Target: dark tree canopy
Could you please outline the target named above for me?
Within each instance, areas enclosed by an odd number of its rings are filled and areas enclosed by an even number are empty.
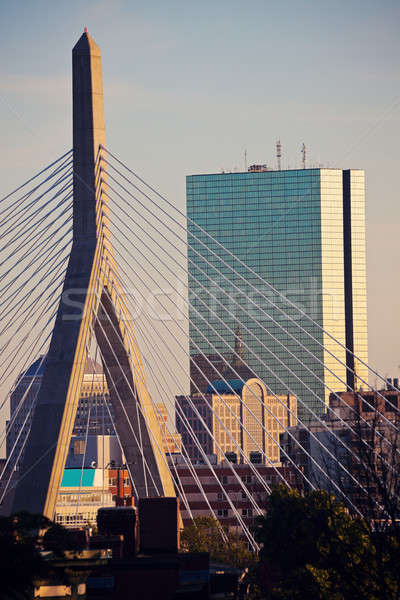
[[[321,490],[311,492],[302,497],[297,491],[282,487],[273,491],[267,502],[266,515],[257,518],[256,540],[263,546],[260,552],[261,569],[265,598],[347,600],[380,600],[384,598],[394,600],[400,598],[400,583],[394,559],[399,556],[396,540],[387,533],[384,544],[375,536],[367,523],[361,519],[350,515],[343,505],[335,501],[334,497]]]
[[[44,517],[39,515],[22,512],[8,517],[0,517],[0,561],[2,575],[0,589],[0,600],[20,600],[32,598],[34,581],[44,575],[48,566],[43,560],[40,552],[42,548],[50,550],[57,556],[62,556],[65,550],[73,549],[79,552],[80,548],[76,547],[76,540],[68,530]]]
[[[8,517],[0,517],[0,561],[2,573],[0,592],[0,598],[10,600],[14,599],[32,598],[32,592],[31,588],[34,578],[40,575],[42,567],[42,561],[37,546],[37,537],[39,530],[48,528],[51,522],[43,516],[26,513],[21,513]]]

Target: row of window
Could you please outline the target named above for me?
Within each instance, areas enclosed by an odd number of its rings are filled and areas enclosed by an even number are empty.
[[[77,524],[92,523],[96,523],[97,513],[93,513],[89,512],[90,513],[84,513],[71,515],[57,514],[55,519],[56,523],[70,525]]]
[[[253,512],[252,508],[242,508],[241,511],[241,516],[244,517],[251,517],[253,516]],[[229,510],[227,509],[218,509],[217,512],[217,516],[221,518],[227,518],[229,515]]]

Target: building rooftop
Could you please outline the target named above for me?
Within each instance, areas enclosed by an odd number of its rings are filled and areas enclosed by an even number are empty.
[[[24,376],[27,377],[33,377],[37,376],[38,377],[43,375],[45,361],[44,359],[41,365],[40,364],[41,360],[42,362],[43,355],[41,355],[37,360],[32,363],[26,372]]]
[[[296,168],[288,168],[278,169],[270,168],[248,169],[247,171],[239,170],[223,170],[219,172],[209,173],[193,173],[186,176],[187,178],[196,177],[223,176],[233,176],[240,177],[244,175],[250,176],[265,175],[266,173],[270,176],[279,176],[285,174],[293,174],[293,176],[304,175],[315,173],[322,171],[340,171],[347,170],[364,172],[364,170],[357,167],[353,168],[344,169],[337,167],[314,166],[312,167],[307,167],[304,169],[300,167]],[[260,165],[262,168],[264,165]]]
[[[103,473],[102,469],[83,468],[83,470],[79,468],[74,468],[72,469],[65,469],[63,475],[63,476],[60,488],[79,487],[101,487],[103,484]]]
[[[228,394],[232,394],[233,392],[237,393],[241,393],[242,389],[243,389],[244,383],[241,379],[229,379],[225,380],[217,380],[210,383],[207,388],[206,393],[208,394],[219,393]]]
[[[21,373],[20,377],[38,377],[43,376],[46,359],[40,364],[43,358],[43,354],[31,364],[25,373]],[[102,366],[94,361],[91,357],[88,357],[85,366],[85,375],[92,374],[102,374],[103,372]]]

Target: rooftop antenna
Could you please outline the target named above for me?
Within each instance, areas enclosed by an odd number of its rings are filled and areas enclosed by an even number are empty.
[[[276,145],[276,150],[277,164],[278,170],[281,170],[281,165],[282,149],[280,140],[277,140]]]
[[[245,149],[244,153],[244,157],[245,171],[247,172],[248,167],[247,166],[247,149]]]
[[[302,168],[305,169],[306,169],[306,147],[304,143],[303,142],[301,151],[302,155]]]

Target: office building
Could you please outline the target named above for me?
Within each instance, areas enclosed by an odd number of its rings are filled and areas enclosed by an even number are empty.
[[[122,452],[114,429],[114,413],[109,394],[107,383],[101,365],[95,362],[89,357],[86,362],[79,401],[68,454],[67,458],[66,467],[80,467],[83,461],[85,467],[91,467],[95,463],[99,467],[112,461],[117,464],[122,464],[123,460]],[[42,379],[45,361],[40,357],[28,368],[26,372],[20,375],[10,396],[10,420],[7,424],[6,453],[8,458],[12,454],[9,467],[17,466],[16,471],[23,460],[24,450],[23,446],[32,421],[32,407],[35,403]],[[164,403],[158,403],[156,407],[156,413],[162,428],[164,452],[180,452],[180,435],[168,431],[167,414]],[[14,458],[18,458],[16,465]]]
[[[161,430],[164,450],[165,454],[173,454],[180,453],[182,448],[182,444],[181,435],[171,430],[171,429],[168,425],[168,416],[166,407],[164,403],[155,403],[155,412],[157,417],[159,421]]]
[[[102,436],[96,435],[74,435],[71,439],[69,450],[66,461],[66,468],[74,469],[75,468],[108,468],[111,464],[119,466],[125,464],[125,458],[116,435],[106,435]]]
[[[132,505],[132,487],[127,469],[114,467],[105,469],[86,468],[82,469],[65,469],[57,498],[54,521],[68,528],[72,528],[96,525],[97,512],[99,508],[115,506]]]
[[[255,376],[253,372],[246,363],[246,353],[243,346],[241,328],[237,325],[235,329],[233,351],[219,354],[192,354],[190,357],[190,388],[192,395],[201,392],[205,392],[211,382],[222,377],[226,380],[239,378],[243,380],[249,379]]]
[[[332,339],[324,330],[368,363],[365,248],[365,215],[364,172],[360,170],[314,169],[271,171],[264,168],[247,172],[193,175],[187,177],[187,201],[191,356],[217,356],[233,350],[236,318],[240,321],[242,339],[250,369],[276,394],[285,394],[289,389],[298,399],[299,418],[310,421],[314,418],[312,413],[323,414],[329,398],[329,389],[343,388],[336,375],[347,385],[358,388],[362,379],[367,380],[366,368]],[[314,320],[314,324],[291,306],[291,301]],[[273,286],[274,290],[262,282],[259,277]],[[303,349],[290,336],[301,342]]]
[[[279,436],[281,432],[297,423],[297,399],[289,394],[276,397],[270,394],[261,380],[252,377],[244,383],[240,380],[220,380],[212,382],[204,393],[176,397],[177,408],[176,415],[177,429],[182,437],[182,444],[192,462],[204,462],[204,453],[209,456],[215,455],[218,463],[229,457],[229,460],[240,463],[250,460],[255,463],[280,464]]]
[[[115,435],[113,423],[113,411],[109,396],[106,382],[100,365],[95,363],[92,359],[88,358],[86,364],[72,437],[71,445],[75,436],[81,437],[101,435]],[[20,375],[10,396],[10,420],[7,424],[6,452],[8,457],[12,451],[12,457],[18,457],[17,466],[22,463],[24,451],[22,448],[31,424],[33,412],[32,407],[36,400],[43,376],[45,360],[39,357],[26,371]],[[9,463],[14,464],[13,458]]]

